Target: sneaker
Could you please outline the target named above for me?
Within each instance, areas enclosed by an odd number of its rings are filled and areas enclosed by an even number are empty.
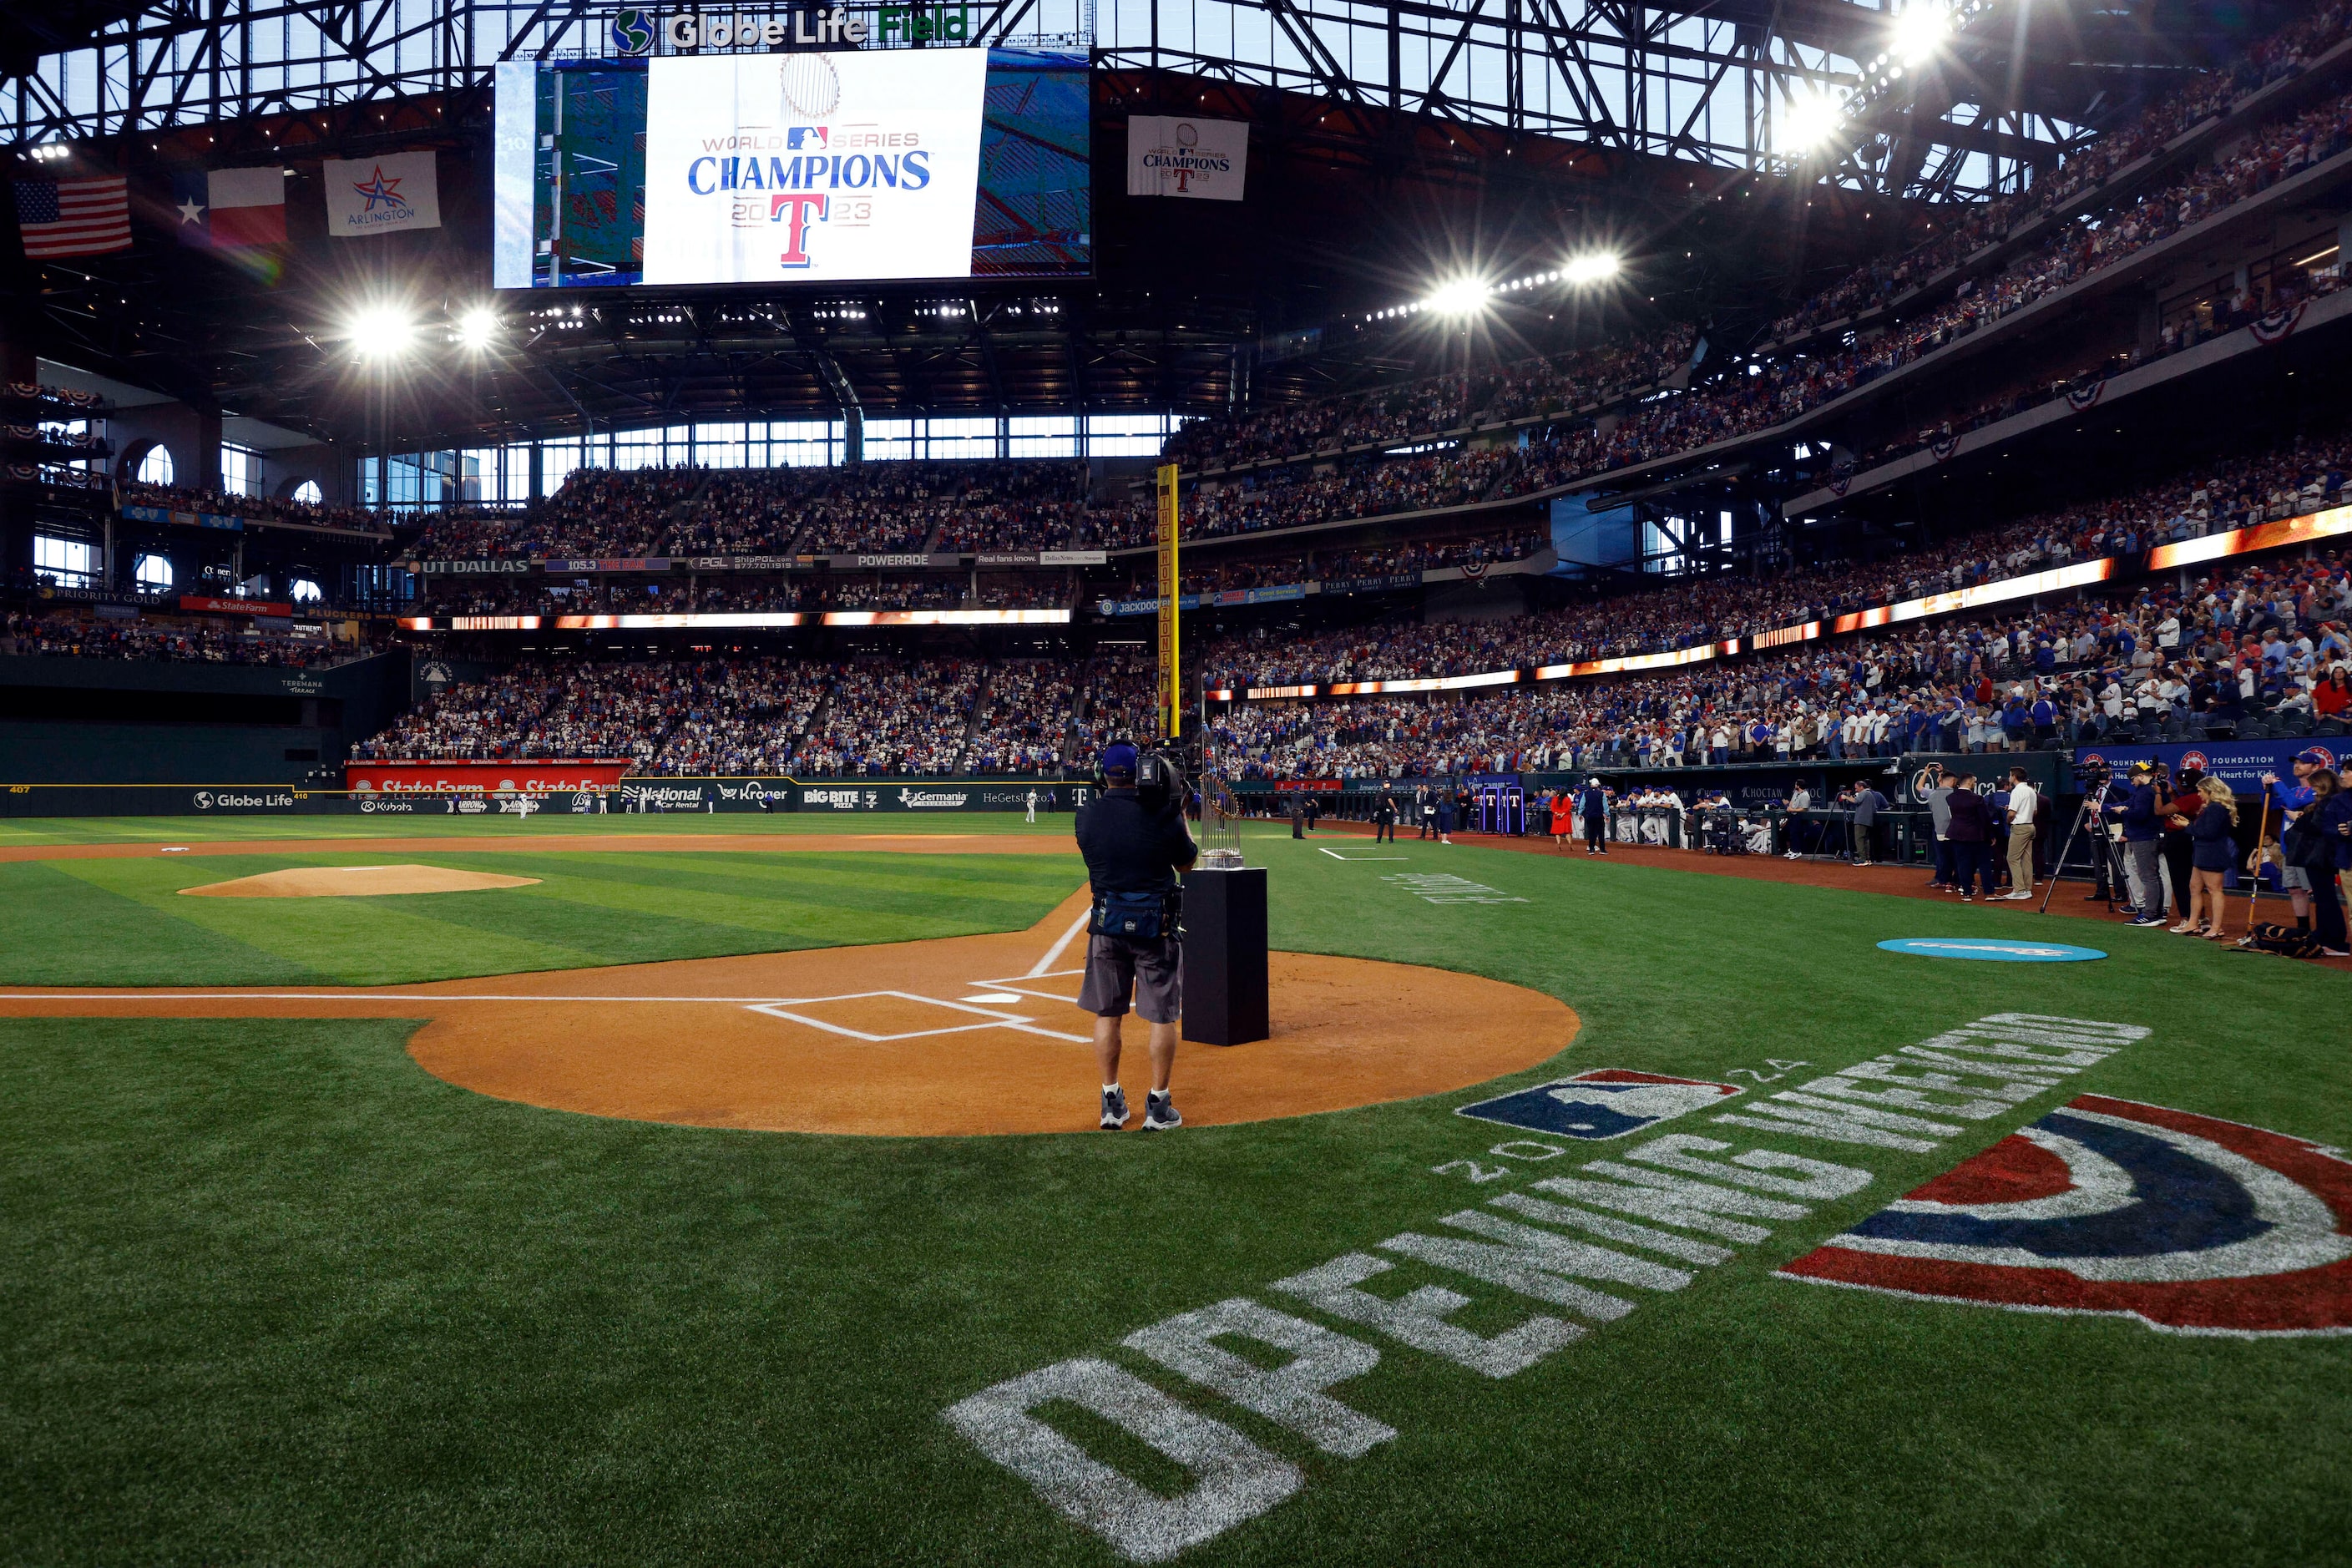
[[[2135,927],[2162,927],[2165,923],[2160,918],[2145,916],[2136,916],[2126,923]]]
[[[1959,896],[1960,901],[1967,902],[1974,901],[1974,896],[1967,892],[1962,892]]]
[[[1142,1128],[1146,1131],[1171,1130],[1181,1125],[1182,1119],[1172,1104],[1171,1095],[1166,1092],[1149,1092],[1147,1096],[1147,1108]]]
[[[1122,1088],[1113,1088],[1101,1093],[1101,1129],[1114,1131],[1123,1129],[1130,1111]]]
[[[2011,892],[2007,897],[2011,900],[2031,901],[2033,896],[2030,890],[2019,890]]]
[[[2336,958],[2352,957],[2352,951],[2322,947],[2321,952],[2324,956]]]
[[[2108,895],[2103,891],[2093,891],[2083,896],[2083,901],[2103,901],[2108,900]]]

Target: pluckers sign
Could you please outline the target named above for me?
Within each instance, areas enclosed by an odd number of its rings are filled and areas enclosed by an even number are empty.
[[[678,53],[757,49],[860,47],[868,44],[966,43],[971,36],[969,5],[883,5],[862,16],[844,6],[794,9],[780,15],[735,15],[722,9],[705,14],[665,14],[645,9],[622,9],[614,15],[609,37],[615,54],[640,58],[654,52],[658,45]]]

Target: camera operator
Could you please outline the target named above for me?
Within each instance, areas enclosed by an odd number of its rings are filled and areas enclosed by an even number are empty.
[[[1851,798],[1853,859],[1858,866],[1872,866],[1874,862],[1874,844],[1876,822],[1880,813],[1889,809],[1889,803],[1870,781],[1863,781]]]
[[[1103,792],[1077,813],[1074,833],[1088,870],[1092,900],[1087,962],[1077,1006],[1096,1016],[1094,1037],[1101,1074],[1101,1128],[1118,1131],[1130,1114],[1118,1078],[1122,1024],[1131,995],[1148,1026],[1151,1077],[1143,1130],[1171,1130],[1182,1122],[1171,1100],[1171,1079],[1179,1036],[1181,994],[1176,873],[1192,866],[1198,851],[1182,817],[1181,788],[1174,787],[1171,766],[1161,757],[1141,758],[1134,745],[1122,742],[1108,746],[1102,756]]]

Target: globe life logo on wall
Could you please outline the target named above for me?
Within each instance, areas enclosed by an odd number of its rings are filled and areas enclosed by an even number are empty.
[[[794,8],[780,15],[737,15],[722,10],[706,14],[661,14],[645,9],[626,8],[615,12],[609,34],[614,53],[625,58],[647,56],[661,43],[678,52],[753,49],[860,47],[871,42],[963,44],[971,39],[971,7],[914,5],[882,5],[873,8],[871,19],[838,5],[827,8]]]

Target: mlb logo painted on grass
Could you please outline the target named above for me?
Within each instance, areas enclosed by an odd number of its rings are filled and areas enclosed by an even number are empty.
[[[1989,1305],[2013,1310],[2130,1315],[2162,1331],[2233,1336],[2352,1333],[2352,1168],[2338,1152],[2261,1128],[2100,1096],[2084,1094],[1782,1268],[1782,1276],[1926,1300]]]
[[[1978,938],[1911,938],[1884,940],[1875,944],[1882,950],[1923,957],[2000,962],[2056,963],[2089,962],[2105,958],[2107,954],[2100,950],[2069,944]]]
[[[1614,1068],[1598,1068],[1563,1079],[1457,1109],[1457,1114],[1506,1126],[1583,1140],[1614,1139],[1706,1107],[1742,1092],[1738,1086]]]

